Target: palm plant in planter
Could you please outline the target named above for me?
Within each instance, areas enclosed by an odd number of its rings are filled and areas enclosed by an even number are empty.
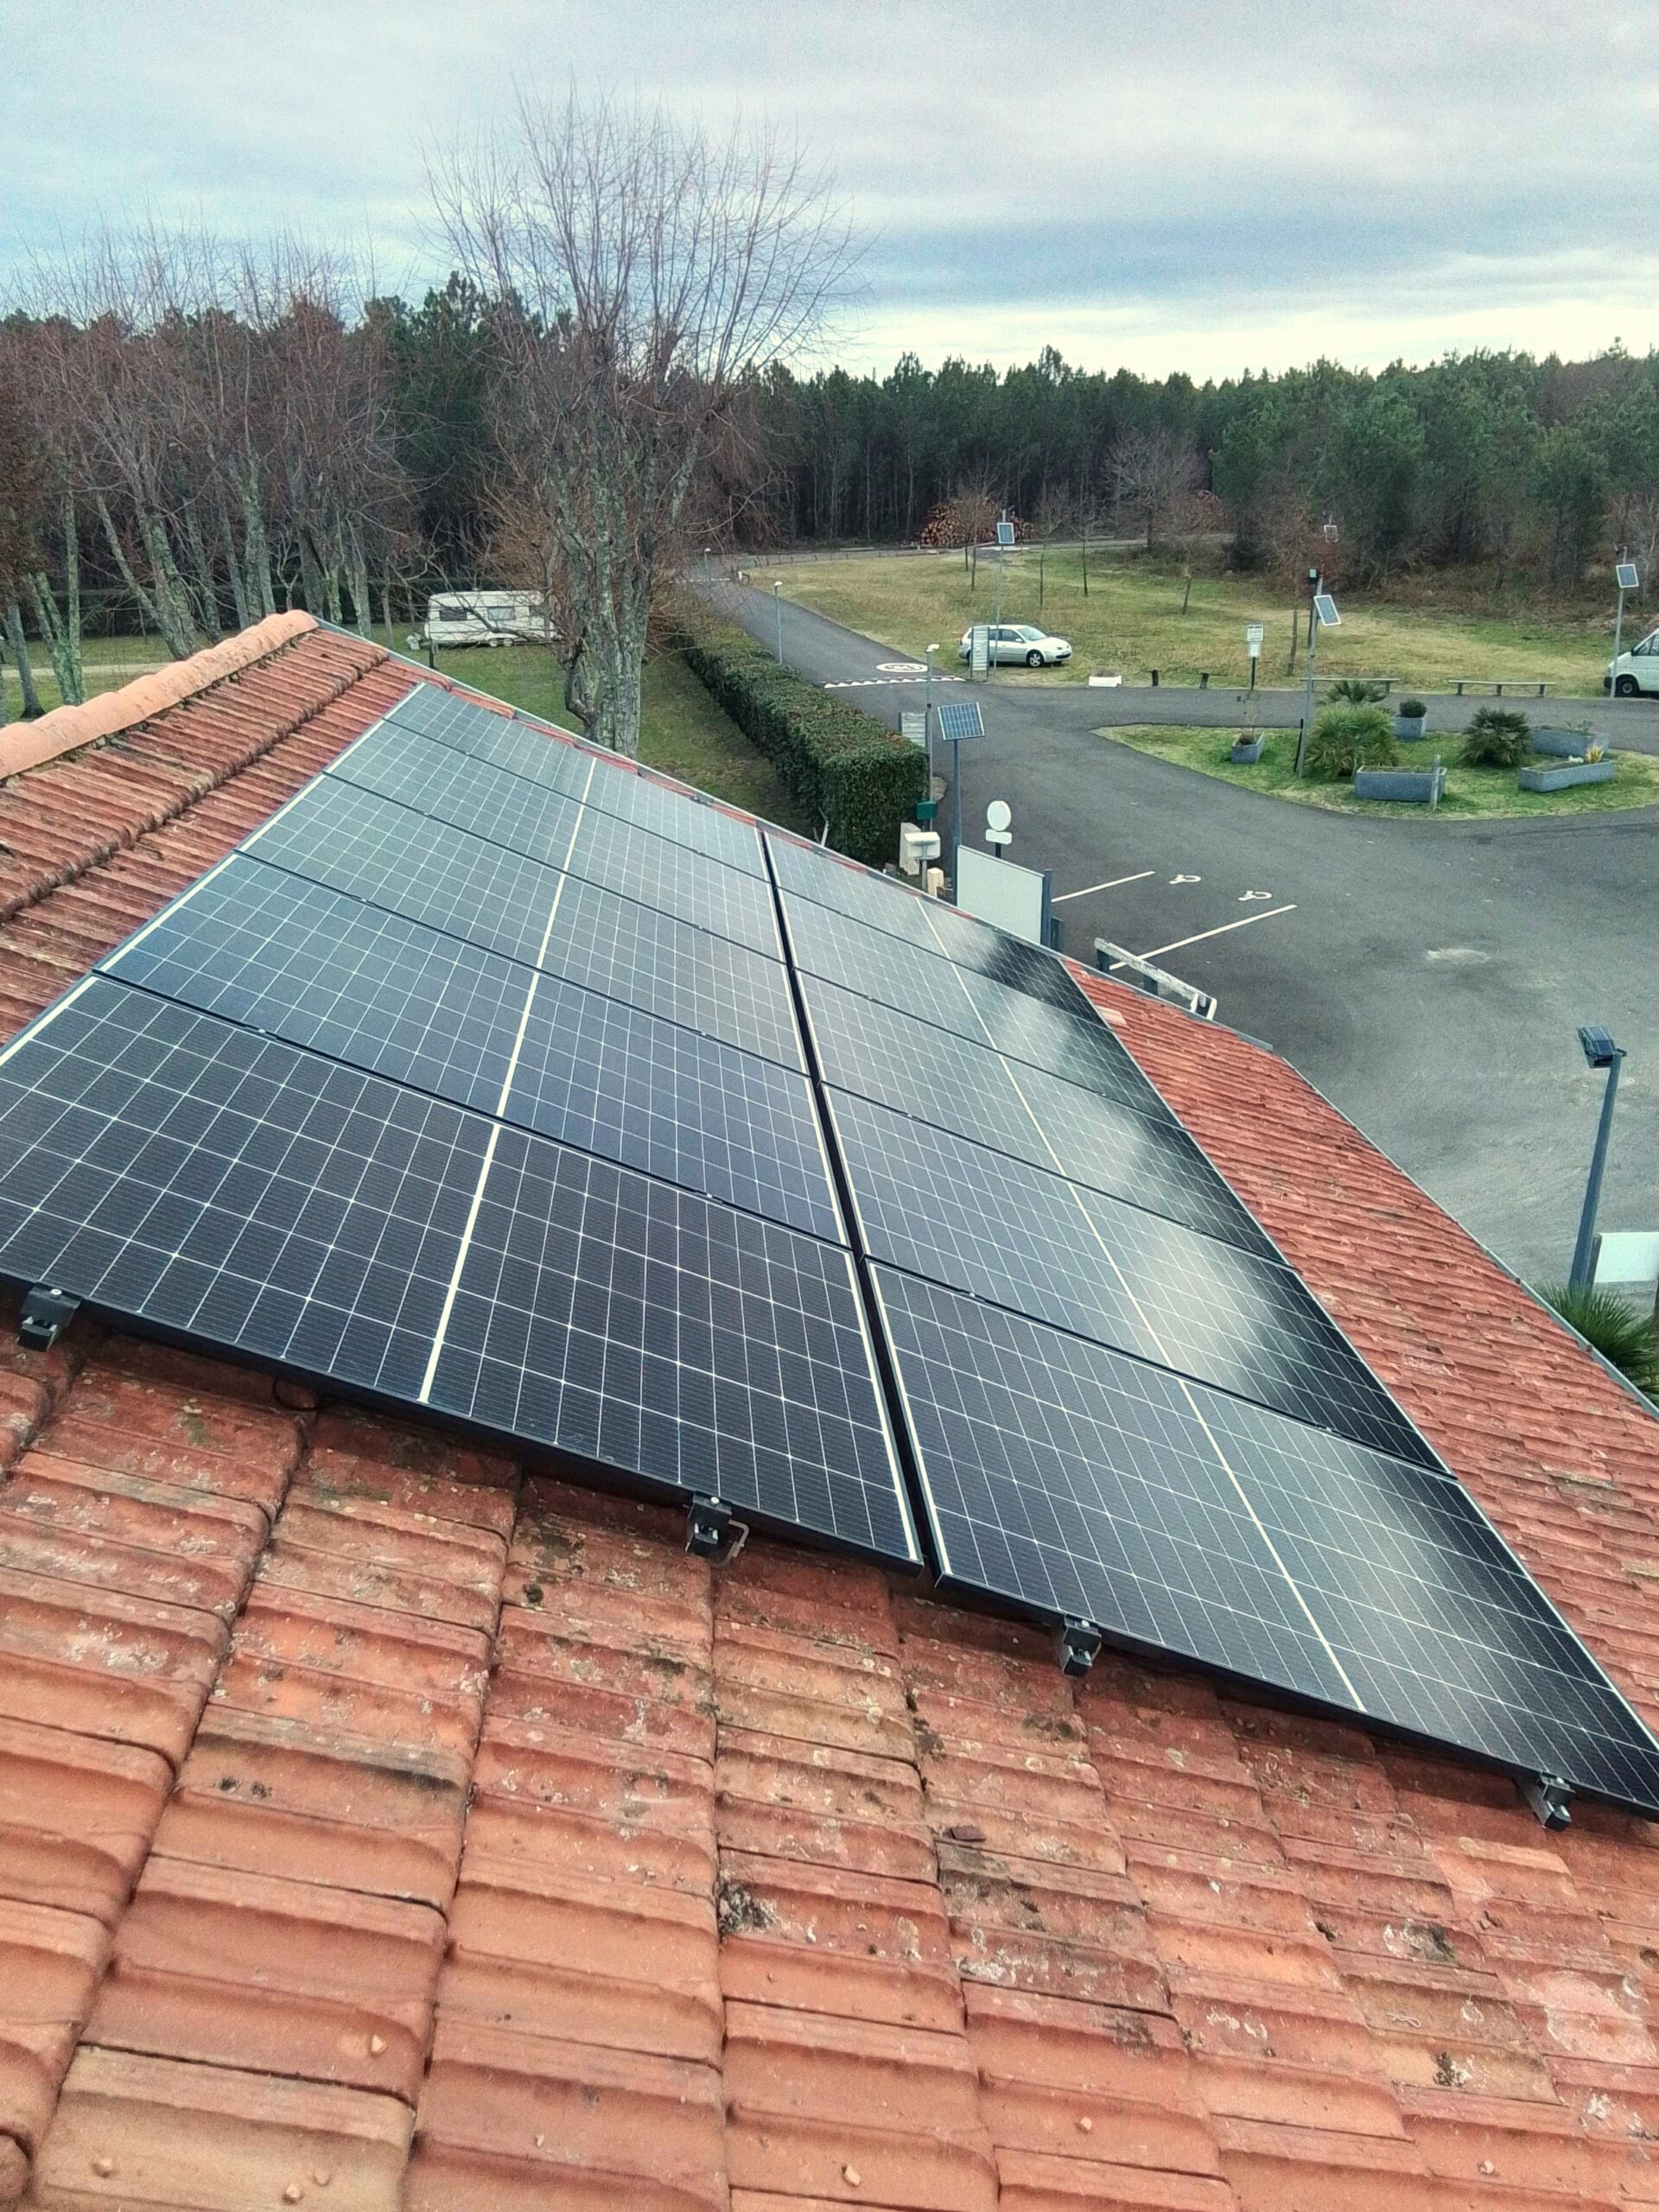
[[[1395,735],[1403,741],[1420,740],[1425,734],[1427,714],[1426,702],[1415,696],[1402,696],[1397,702],[1395,715]]]
[[[1520,767],[1530,752],[1531,727],[1526,716],[1516,710],[1496,706],[1483,707],[1471,716],[1465,733],[1459,757],[1464,766]]]

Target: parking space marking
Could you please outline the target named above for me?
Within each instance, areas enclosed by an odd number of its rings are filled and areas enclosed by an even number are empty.
[[[1155,871],[1150,868],[1137,873],[1110,880],[1067,893],[1055,895],[1050,903],[1058,904],[1143,880],[1152,875]]]
[[[1267,909],[1144,952],[1137,957],[1146,959],[1154,959],[1185,947],[1262,920],[1296,911],[1294,902],[1281,906]]]

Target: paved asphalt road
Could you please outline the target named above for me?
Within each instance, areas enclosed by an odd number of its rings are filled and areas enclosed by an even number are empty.
[[[1110,721],[1235,720],[1236,695],[1192,690],[1117,692],[1000,675],[980,694],[989,733],[964,760],[964,830],[982,831],[985,803],[1000,797],[1013,808],[1013,858],[1052,869],[1068,952],[1089,959],[1097,934],[1145,954],[1219,997],[1221,1019],[1271,1044],[1510,1266],[1534,1282],[1566,1274],[1603,1080],[1586,1070],[1574,1035],[1580,1021],[1605,1021],[1629,1051],[1602,1212],[1604,1228],[1659,1228],[1659,810],[1490,823],[1355,818],[1283,804],[1159,761],[1092,734]],[[922,683],[893,673],[899,653],[784,601],[784,656],[803,673],[887,720],[922,702]],[[1659,752],[1659,704],[1551,701],[1551,714],[1618,725],[1619,742]],[[720,588],[726,608],[767,645],[775,639],[772,595]],[[1473,702],[1435,701],[1435,721],[1448,728]],[[1297,694],[1265,694],[1281,714],[1294,721]]]

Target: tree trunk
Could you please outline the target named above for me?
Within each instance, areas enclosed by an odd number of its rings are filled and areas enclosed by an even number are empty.
[[[238,630],[247,629],[251,621],[248,594],[221,480],[216,493],[219,524]]]
[[[1300,610],[1298,605],[1293,607],[1290,631],[1290,648],[1286,673],[1294,674],[1295,669],[1300,634]]]
[[[251,467],[238,474],[238,490],[243,516],[244,556],[251,606],[257,608],[257,616],[270,617],[276,611],[272,582],[270,545],[257,481]]]
[[[19,674],[23,719],[36,719],[43,712],[35,684],[19,605],[16,596],[8,597],[5,608],[5,626],[12,653]]]
[[[3,728],[9,721],[9,709],[7,697],[7,688],[4,652],[0,650],[0,728]]]
[[[205,631],[213,641],[219,642],[225,635],[219,618],[217,584],[194,502],[185,506],[184,535],[196,580],[197,614],[198,626]]]
[[[142,622],[150,629],[165,635],[163,619],[154,598],[140,582],[125,553],[104,495],[100,493],[95,496],[95,508],[122,578],[138,605]]]

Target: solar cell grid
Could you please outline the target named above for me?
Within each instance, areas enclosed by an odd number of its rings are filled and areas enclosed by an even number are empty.
[[[397,1396],[415,1395],[442,1311],[487,1139],[487,1122],[420,1093],[353,1071],[98,976],[0,1061],[0,1243],[8,1272],[172,1329]]]
[[[1286,1268],[849,1094],[832,1091],[830,1103],[866,1246],[875,1257],[1189,1374],[1402,1457],[1427,1459],[1427,1448],[1297,1279]]]
[[[728,868],[688,848],[588,806],[585,810],[569,866],[575,874],[779,959],[782,952],[770,887],[760,878]]]
[[[442,715],[417,706],[417,721],[406,720],[407,700],[391,709],[388,723],[394,731],[416,727],[473,759],[553,791],[572,795],[587,788],[589,804],[751,874],[765,874],[759,833],[753,825],[623,766],[611,757],[532,721],[457,701]]]
[[[1025,1605],[1095,1622],[1104,1630],[1529,1770],[1551,1773],[1649,1813],[1659,1812],[1659,1748],[1451,1478],[1382,1456],[1025,1318],[880,1265],[873,1271],[948,1579]]]
[[[899,1560],[915,1556],[847,1250],[707,1203],[656,1182],[508,1130],[494,1154],[428,1400],[442,1410],[774,1517]]]
[[[569,880],[542,964],[548,970],[793,1068],[804,1065],[785,970],[778,961],[652,908],[574,878]]]
[[[248,859],[233,858],[106,963],[108,972],[180,1001],[601,1154],[833,1239],[842,1235],[807,1080],[770,1062]]]
[[[1272,1246],[1191,1139],[1171,1122],[1154,1119],[1030,1066],[1006,1061],[988,1047],[949,1032],[923,1027],[891,1008],[815,977],[804,976],[801,987],[826,1081],[1112,1194],[1271,1258]]]
[[[876,930],[786,893],[782,899],[791,956],[798,969],[912,1016],[914,1020],[983,1044],[1166,1122],[1174,1118],[1127,1052],[1080,996],[1077,1014],[1044,1003]]]
[[[341,754],[328,772],[453,827],[561,868],[581,815],[580,794],[589,778],[586,768],[569,792],[529,783],[442,743],[398,731],[383,723]]]
[[[242,848],[260,860],[521,961],[535,962],[562,878],[554,868],[443,824],[341,779],[328,775],[310,786]]]

